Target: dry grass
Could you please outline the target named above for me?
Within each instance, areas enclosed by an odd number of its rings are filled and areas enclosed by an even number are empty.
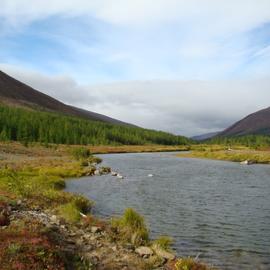
[[[179,157],[200,158],[223,160],[237,162],[241,162],[247,160],[253,162],[251,163],[266,164],[270,164],[270,151],[245,150],[209,150],[200,151],[196,150],[197,151],[192,151],[188,153],[183,153],[176,155]]]
[[[189,146],[172,146],[152,145],[144,145],[140,146],[134,145],[126,145],[124,146],[90,146],[89,148],[91,152],[91,153],[96,154],[117,153],[134,153],[149,152],[153,152],[180,151],[184,151],[189,150]]]

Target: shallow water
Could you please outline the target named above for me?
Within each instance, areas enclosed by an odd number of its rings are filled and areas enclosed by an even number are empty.
[[[126,177],[122,180],[110,175],[104,176],[86,177],[81,179],[67,181],[67,190],[69,191],[83,194],[97,202],[94,210],[97,215],[104,217],[121,214],[125,208],[130,207],[134,208],[144,215],[151,229],[152,237],[164,234],[174,237],[174,248],[180,256],[195,256],[200,254],[199,259],[224,269],[270,269],[270,165],[256,165],[246,166],[236,163],[208,160],[181,158],[175,157],[176,153],[141,153],[139,154],[121,154],[99,155],[103,160],[103,166],[109,166]],[[153,174],[153,177],[148,177],[148,174]]]

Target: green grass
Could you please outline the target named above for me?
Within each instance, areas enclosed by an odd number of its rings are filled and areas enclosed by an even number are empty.
[[[190,258],[179,258],[174,264],[174,268],[171,269],[180,270],[215,270],[216,268],[209,267],[204,264],[203,264],[199,262],[194,259]]]
[[[57,213],[68,222],[73,223],[75,223],[79,221],[81,217],[80,216],[80,212],[79,210],[73,202],[69,203],[62,205],[57,208]]]
[[[266,164],[270,164],[270,151],[266,151],[244,150],[235,150],[231,151],[225,150],[218,150],[200,151],[196,150],[189,153],[182,153],[177,156],[181,157],[202,158],[224,160],[236,162],[241,162],[247,160],[252,161],[252,163]]]
[[[32,207],[53,208],[72,201],[77,208],[82,212],[86,212],[91,207],[91,203],[83,197],[65,192],[63,190],[65,186],[64,178],[77,177],[85,175],[91,170],[95,170],[92,168],[86,168],[81,166],[75,162],[70,162],[57,167],[42,167],[42,166],[33,168],[28,166],[19,170],[8,168],[0,169],[0,190],[2,190],[11,193],[18,198],[26,198]]]
[[[115,219],[112,220],[112,227],[117,229],[119,233],[119,235],[122,240],[130,242],[136,246],[143,244],[147,244],[149,241],[149,232],[147,226],[146,226],[144,218],[133,209],[131,208],[127,208],[124,213],[122,217]]]
[[[167,236],[160,236],[160,237],[153,241],[152,244],[153,245],[158,246],[159,248],[169,252],[171,251],[171,247],[173,242],[173,239],[171,237]]]

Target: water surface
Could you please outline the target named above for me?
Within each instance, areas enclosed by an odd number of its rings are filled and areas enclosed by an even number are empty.
[[[109,166],[126,177],[122,180],[110,175],[90,177],[67,181],[67,190],[83,194],[96,202],[94,210],[97,215],[104,217],[121,214],[125,208],[132,207],[144,215],[151,229],[152,237],[163,234],[172,236],[175,240],[174,248],[180,256],[196,256],[200,254],[200,259],[223,269],[270,269],[270,166],[264,165],[258,165],[244,166],[237,163],[199,159],[177,158],[175,153],[141,153],[139,154],[121,154],[99,155],[103,160],[103,166]],[[153,174],[153,177],[148,177],[148,174]]]

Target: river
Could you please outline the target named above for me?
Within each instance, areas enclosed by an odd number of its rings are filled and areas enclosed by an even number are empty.
[[[96,215],[103,217],[122,214],[125,208],[132,207],[144,216],[150,228],[152,238],[161,235],[170,235],[174,240],[174,248],[178,255],[194,257],[198,255],[201,260],[224,269],[270,269],[270,165],[253,165],[247,166],[236,163],[202,159],[178,158],[175,153],[139,153],[134,154],[113,154],[99,155],[103,160],[102,166],[108,166],[126,177],[122,180],[110,175],[89,177],[67,181],[67,191],[83,194],[96,202],[94,210]],[[151,173],[154,177],[148,177]]]

